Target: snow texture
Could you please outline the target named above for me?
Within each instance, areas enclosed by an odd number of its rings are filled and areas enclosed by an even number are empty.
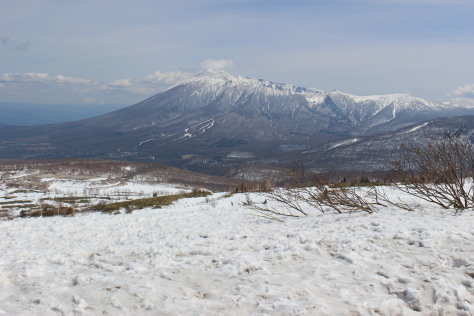
[[[337,105],[338,109],[350,117],[357,114],[358,117],[366,118],[375,116],[385,109],[390,108],[392,118],[395,118],[399,112],[406,110],[413,111],[446,111],[461,108],[459,105],[433,102],[405,94],[395,94],[360,96],[354,95],[338,91],[326,92],[322,90],[311,88],[307,88],[290,84],[286,84],[273,82],[267,80],[233,76],[221,70],[207,70],[181,82],[175,86],[190,86],[194,87],[194,94],[198,96],[210,96],[211,99],[214,98],[226,89],[232,89],[232,93],[239,95],[238,99],[244,92],[249,93],[260,94],[268,96],[283,96],[300,95],[304,97],[310,107],[317,109],[329,98],[333,100]]]
[[[474,219],[472,211],[466,211],[459,216],[426,205],[425,212],[407,212],[384,207],[372,215],[360,214],[342,215],[311,212],[309,216],[287,220],[283,223],[258,217],[252,211],[240,206],[247,196],[237,194],[227,198],[221,193],[207,198],[183,199],[164,209],[147,209],[127,215],[84,214],[75,217],[29,218],[0,222],[0,315],[98,315],[324,315],[472,315],[474,311]],[[252,194],[248,198],[257,201],[262,197]]]

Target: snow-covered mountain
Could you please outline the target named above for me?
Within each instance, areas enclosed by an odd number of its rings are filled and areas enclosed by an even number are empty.
[[[442,117],[474,114],[474,109],[428,101],[407,95],[356,96],[340,92],[330,92],[261,80],[234,76],[222,71],[209,70],[199,74],[135,105],[97,117],[76,122],[25,128],[13,127],[0,127],[0,158],[39,157],[97,157],[155,161],[190,168],[205,165],[212,170],[223,165],[236,165],[246,161],[261,163],[278,163],[282,155],[296,155],[302,151],[315,148],[329,142],[395,131],[409,125]]]
[[[458,106],[428,101],[423,99],[404,94],[379,95],[369,96],[358,96],[340,92],[332,92],[327,94],[323,101],[314,105],[318,112],[329,116],[335,121],[346,124],[354,129],[352,134],[373,134],[397,129],[417,122],[440,117],[464,114],[470,110]]]
[[[199,113],[201,117],[213,118],[219,115],[236,112],[246,117],[264,116],[271,121],[291,119],[294,125],[299,126],[301,121],[311,120],[307,127],[302,128],[311,130],[328,130],[352,134],[376,133],[383,131],[392,130],[424,120],[440,117],[474,113],[474,109],[467,109],[459,106],[433,102],[402,94],[366,96],[358,96],[336,91],[331,92],[272,82],[266,80],[236,77],[222,71],[209,70],[199,74],[123,111],[112,113],[109,117],[115,120],[127,112],[122,127],[137,129],[182,116]],[[144,113],[149,114],[150,120],[143,122]],[[137,117],[139,122],[131,119]]]

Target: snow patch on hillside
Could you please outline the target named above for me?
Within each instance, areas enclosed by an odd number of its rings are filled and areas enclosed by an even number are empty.
[[[254,158],[255,156],[253,153],[249,152],[232,151],[226,156],[229,158],[234,158],[247,159]]]
[[[426,122],[422,124],[420,124],[412,128],[407,131],[406,132],[406,133],[410,133],[420,129],[429,124],[431,122]]]
[[[142,141],[137,145],[140,146],[146,143],[155,140],[153,139],[149,139]]]
[[[329,150],[332,149],[336,148],[340,146],[348,145],[353,144],[359,141],[361,139],[357,138],[350,138],[352,139],[348,139],[341,141],[333,143],[328,147]]]

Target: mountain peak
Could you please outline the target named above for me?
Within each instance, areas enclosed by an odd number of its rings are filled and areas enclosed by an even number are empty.
[[[226,81],[235,79],[237,78],[228,73],[222,70],[218,69],[207,69],[197,73],[191,77],[191,80],[202,80],[202,79],[206,80],[211,79],[215,79],[226,80]]]
[[[220,69],[208,69],[197,73],[190,78],[182,82],[178,83],[178,85],[192,85],[195,90],[197,84],[203,89],[210,89],[215,90],[225,87],[228,89],[238,90],[243,92],[264,94],[271,95],[291,95],[300,94],[306,97],[319,97],[325,93],[324,91],[316,89],[310,89],[290,84],[285,84],[271,81],[240,76],[234,76]]]

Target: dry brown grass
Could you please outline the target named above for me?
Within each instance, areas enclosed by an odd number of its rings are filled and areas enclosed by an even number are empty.
[[[172,204],[173,202],[183,198],[204,197],[210,195],[211,192],[200,190],[195,190],[195,191],[188,193],[161,196],[120,202],[111,203],[107,204],[104,201],[89,208],[90,211],[100,211],[106,213],[112,214],[122,209],[125,209],[127,213],[131,213],[134,210],[141,209],[149,207],[158,208]]]

